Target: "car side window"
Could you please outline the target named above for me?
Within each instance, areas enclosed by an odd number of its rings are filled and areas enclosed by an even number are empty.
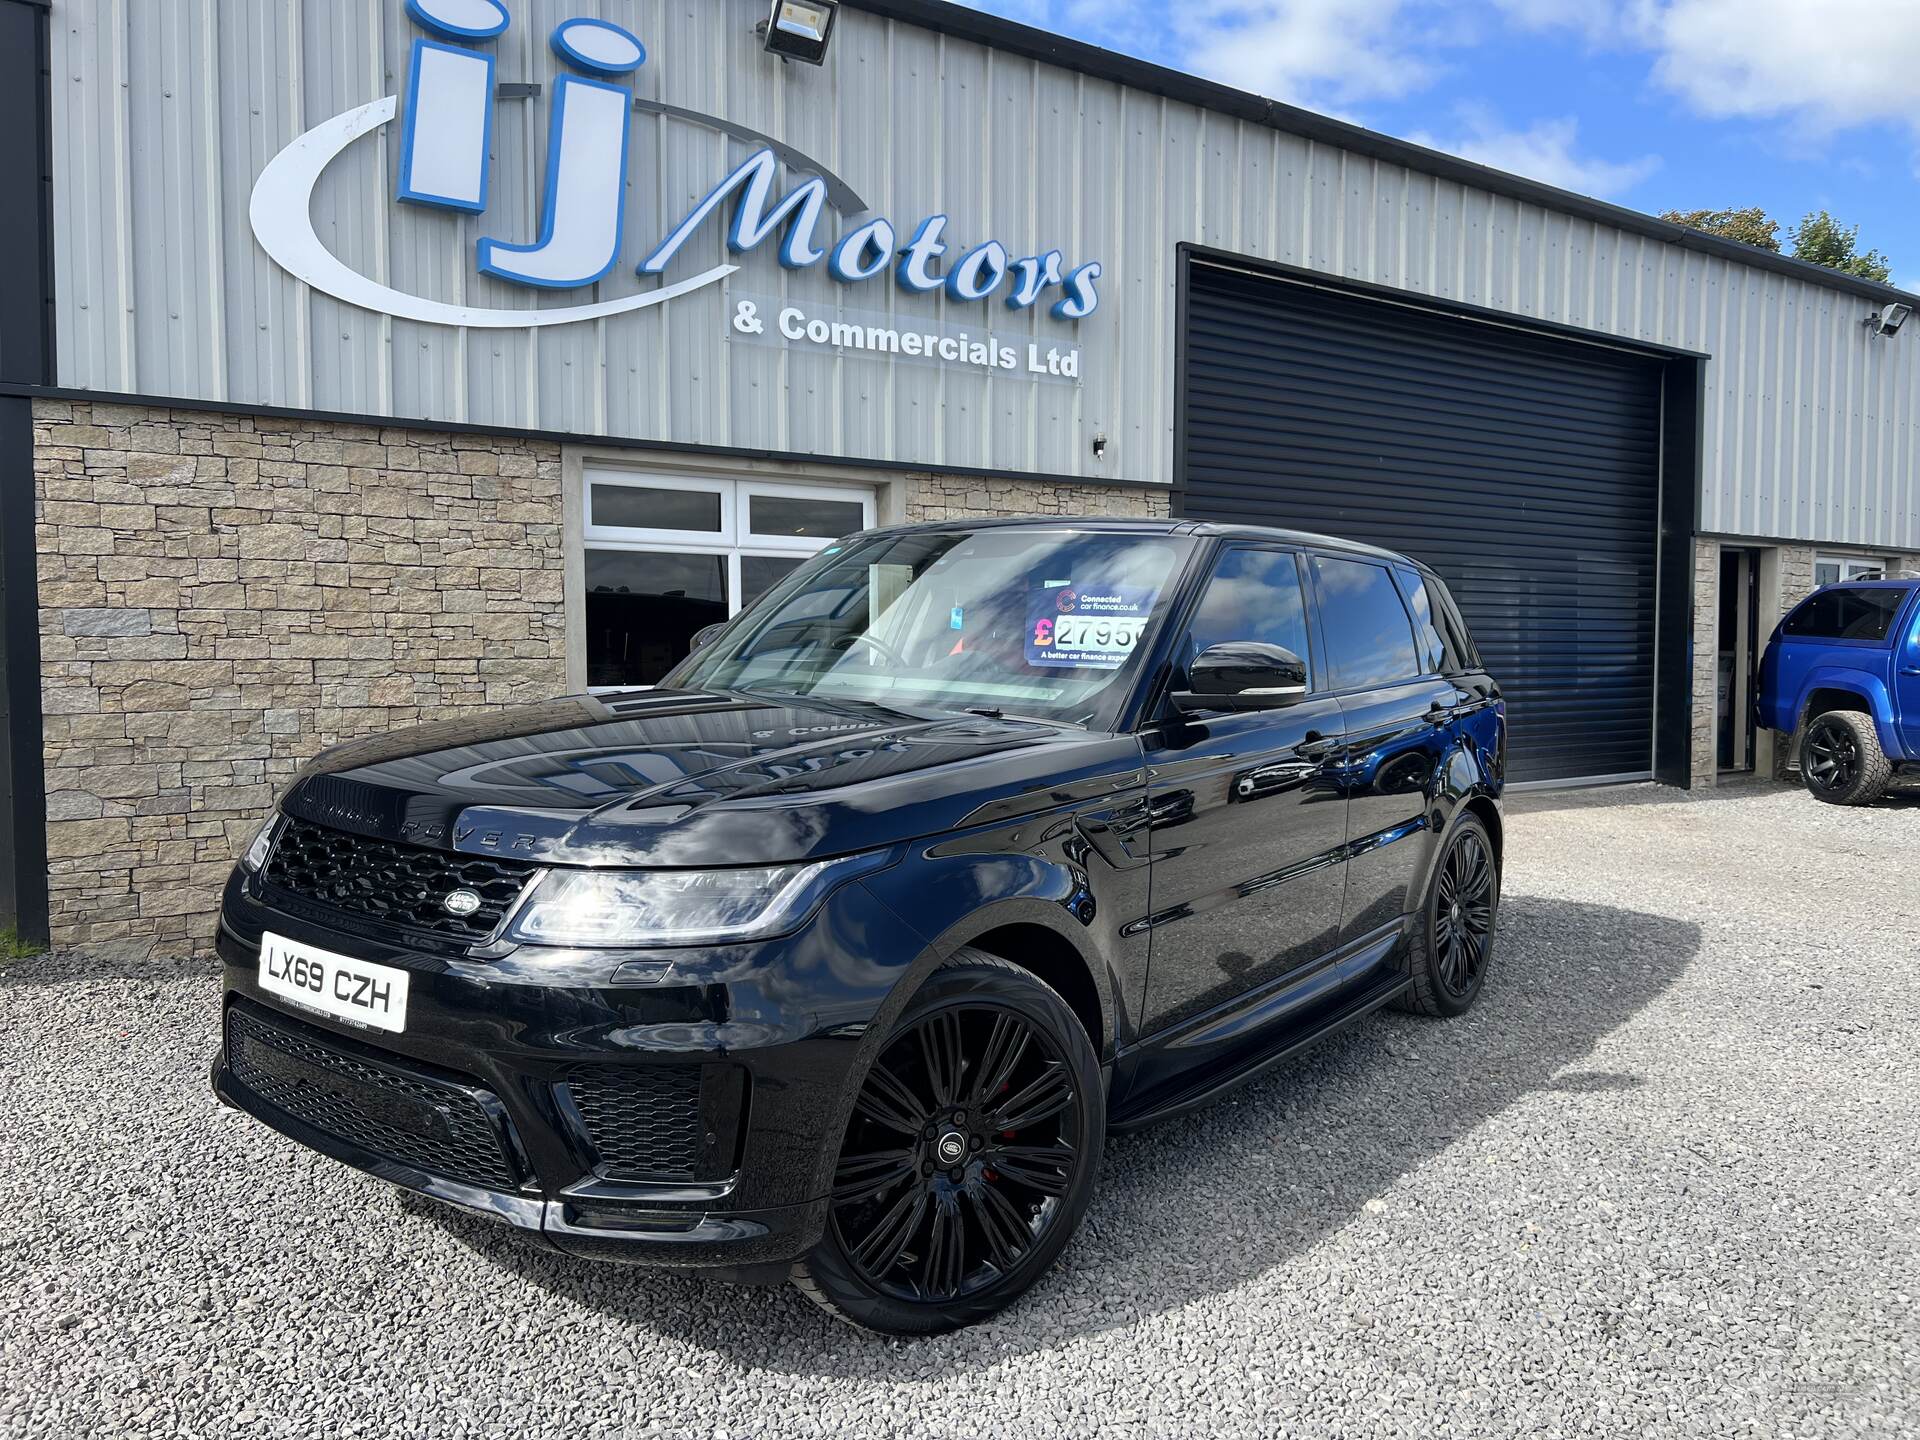
[[[1311,651],[1303,585],[1295,553],[1287,551],[1234,547],[1222,555],[1206,587],[1190,627],[1184,659],[1188,664],[1203,651],[1219,644],[1248,641],[1267,643],[1285,648],[1311,665]]]
[[[1833,589],[1821,591],[1806,601],[1789,616],[1782,630],[1786,635],[1800,638],[1885,641],[1895,618],[1910,592],[1903,589],[1885,588],[1881,589]]]
[[[1395,567],[1404,598],[1411,610],[1419,657],[1424,674],[1457,674],[1466,668],[1456,646],[1450,643],[1443,629],[1444,617],[1437,612],[1435,602],[1425,579],[1419,572],[1407,567]]]
[[[1382,564],[1323,556],[1313,557],[1323,632],[1334,689],[1375,687],[1420,677],[1422,670],[1411,620],[1388,568]]]

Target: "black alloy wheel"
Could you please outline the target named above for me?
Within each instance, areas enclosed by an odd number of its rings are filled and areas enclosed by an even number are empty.
[[[1860,776],[1863,760],[1860,745],[1851,730],[1832,715],[1820,717],[1809,729],[1804,748],[1803,768],[1810,788],[1829,794],[1841,794],[1853,788]]]
[[[1801,765],[1804,782],[1811,795],[1826,803],[1849,806],[1866,805],[1882,797],[1892,778],[1892,767],[1882,747],[1874,719],[1864,712],[1845,710],[1827,711],[1810,722],[1802,744]]]
[[[1491,835],[1477,815],[1458,818],[1447,833],[1410,940],[1409,968],[1413,986],[1401,1002],[1401,1008],[1433,1016],[1458,1016],[1472,1007],[1486,979],[1497,933],[1501,875]]]
[[[826,1237],[794,1274],[802,1289],[829,1309],[870,1329],[927,1334],[976,1322],[1008,1304],[1038,1279],[1070,1238],[1089,1200],[1104,1133],[1104,1097],[1092,1044],[1064,1000],[1030,974],[993,956],[965,950],[932,978],[890,1034],[861,1086],[837,1161]]]
[[[1478,987],[1492,939],[1494,882],[1492,858],[1479,835],[1468,830],[1447,850],[1436,881],[1438,890],[1433,938],[1437,978],[1451,995],[1468,996]]]

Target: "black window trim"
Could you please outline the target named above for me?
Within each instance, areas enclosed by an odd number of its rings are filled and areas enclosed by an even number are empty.
[[[1394,680],[1329,689],[1323,693],[1336,697],[1369,694],[1430,681],[1437,677],[1425,671],[1419,636],[1407,601],[1396,573],[1396,560],[1384,556],[1363,554],[1322,547],[1312,547],[1301,552],[1303,558],[1325,558],[1370,566],[1386,570],[1393,590],[1401,605],[1415,662],[1422,669],[1417,673]],[[1309,603],[1315,618],[1315,644],[1327,655],[1328,683],[1332,681],[1332,665],[1326,642],[1317,567],[1303,563],[1303,572],[1310,585]]]

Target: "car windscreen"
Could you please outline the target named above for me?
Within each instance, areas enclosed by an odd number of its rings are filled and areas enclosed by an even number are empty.
[[[1171,604],[1193,541],[1179,537],[1026,528],[884,534],[828,548],[741,617],[707,649],[697,653],[665,681],[671,687],[867,702],[910,711],[993,711],[1095,726],[1108,723],[1131,686],[1138,663]]]
[[[1820,591],[1801,605],[1786,621],[1782,632],[1789,637],[1813,639],[1885,641],[1896,618],[1911,591],[1902,587],[1847,588],[1838,587]]]

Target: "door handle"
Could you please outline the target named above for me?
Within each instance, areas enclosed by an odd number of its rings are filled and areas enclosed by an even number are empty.
[[[1444,702],[1436,700],[1430,706],[1427,712],[1427,718],[1445,723],[1450,723],[1460,717],[1459,709]]]
[[[1332,752],[1333,742],[1320,731],[1307,731],[1293,752],[1303,760],[1316,761],[1325,759]]]
[[[1920,667],[1903,667],[1902,674],[1911,677],[1920,677]]]

